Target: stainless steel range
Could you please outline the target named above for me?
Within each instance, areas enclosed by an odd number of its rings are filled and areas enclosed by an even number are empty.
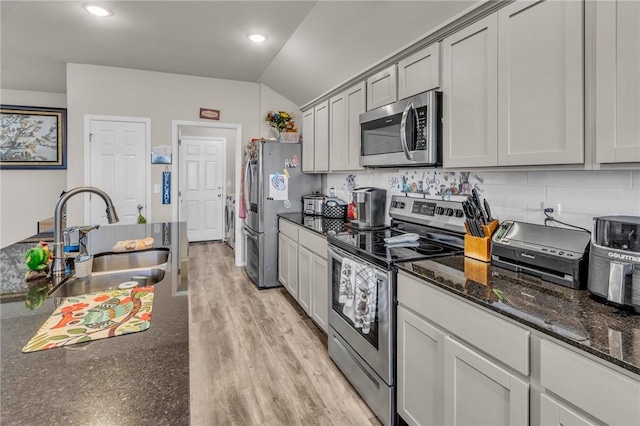
[[[328,236],[330,295],[329,328],[329,352],[330,356],[382,422],[386,425],[396,425],[395,357],[397,273],[396,262],[456,254],[463,252],[465,227],[461,203],[400,196],[393,196],[389,213],[392,219],[390,227],[382,230],[361,231],[354,228]]]

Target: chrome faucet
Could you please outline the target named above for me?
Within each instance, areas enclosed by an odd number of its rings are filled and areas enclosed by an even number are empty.
[[[64,247],[62,222],[63,214],[63,210],[68,200],[75,195],[88,192],[96,194],[102,198],[105,202],[107,207],[106,212],[108,223],[114,223],[119,221],[119,219],[112,201],[108,195],[103,191],[97,188],[88,186],[86,187],[78,187],[70,190],[60,197],[55,207],[54,224],[54,258],[52,270],[52,275],[55,280],[65,276],[65,270]]]

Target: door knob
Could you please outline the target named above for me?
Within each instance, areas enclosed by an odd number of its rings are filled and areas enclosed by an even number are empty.
[[[221,194],[216,195],[218,196],[219,199],[221,196]]]

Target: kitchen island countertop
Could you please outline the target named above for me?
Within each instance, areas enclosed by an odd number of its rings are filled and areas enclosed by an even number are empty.
[[[154,237],[154,247],[170,247],[171,253],[164,280],[155,286],[151,327],[146,331],[63,347],[24,354],[21,350],[54,310],[54,299],[47,298],[40,308],[30,311],[25,306],[25,294],[5,289],[0,305],[1,351],[1,416],[3,424],[58,424],[75,425],[98,424],[172,424],[189,424],[189,352],[187,274],[188,243],[184,223],[156,223],[143,225],[119,225],[102,227],[89,234],[89,253],[109,251],[114,243],[119,240]],[[18,249],[3,248],[5,262],[9,253],[24,255],[23,246],[35,246],[34,238],[18,243]],[[11,260],[16,264],[25,263],[22,257]]]
[[[514,272],[482,262],[456,255],[419,261],[412,261],[399,264],[399,269],[424,280],[426,285],[434,285],[483,307],[498,313],[614,364],[636,374],[640,374],[640,315],[601,303],[593,299],[587,290],[576,290],[553,284],[525,274]]]

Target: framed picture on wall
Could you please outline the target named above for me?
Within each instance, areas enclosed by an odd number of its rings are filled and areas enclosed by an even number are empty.
[[[4,105],[0,105],[0,169],[66,169],[66,140],[67,136],[66,125],[66,108],[52,108]]]

